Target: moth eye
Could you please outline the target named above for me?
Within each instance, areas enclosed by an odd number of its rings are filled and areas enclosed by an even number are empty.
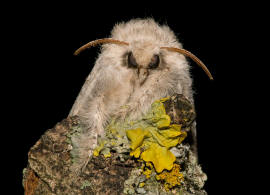
[[[135,58],[134,57],[131,51],[130,53],[129,51],[128,56],[128,67],[135,68],[139,67],[138,66],[138,65]]]
[[[154,55],[151,60],[151,61],[148,66],[151,70],[152,69],[157,68],[160,62],[159,56],[158,55]]]

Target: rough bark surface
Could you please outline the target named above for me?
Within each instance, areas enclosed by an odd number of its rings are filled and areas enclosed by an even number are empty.
[[[26,195],[35,195],[44,194],[48,195],[63,194],[75,195],[84,194],[163,194],[173,194],[174,191],[168,192],[161,190],[157,193],[147,192],[143,189],[137,188],[135,183],[131,185],[135,190],[131,193],[124,190],[126,181],[130,179],[135,169],[139,168],[142,164],[127,154],[126,160],[121,159],[117,153],[112,151],[110,157],[106,158],[102,155],[92,157],[88,164],[81,174],[77,175],[70,171],[72,163],[72,157],[70,153],[72,148],[69,140],[69,136],[74,128],[83,128],[83,122],[78,116],[66,118],[54,127],[54,128],[47,130],[30,150],[28,154],[28,165],[23,172],[23,184]],[[184,153],[177,160],[183,167],[185,173],[185,180],[181,190],[181,194],[206,194],[206,192],[202,189],[207,176],[202,172],[200,167],[197,163],[196,159],[193,159],[192,153],[189,148],[189,144],[187,140],[182,146],[178,147],[179,153]],[[173,124],[181,124],[183,129],[189,133],[195,118],[195,112],[191,104],[181,95],[172,96],[168,101],[164,103],[167,113],[171,118]]]

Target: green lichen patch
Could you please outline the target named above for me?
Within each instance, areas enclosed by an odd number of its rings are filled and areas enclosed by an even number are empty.
[[[80,189],[85,189],[87,187],[91,187],[91,183],[87,180],[85,180],[85,182],[84,180]]]

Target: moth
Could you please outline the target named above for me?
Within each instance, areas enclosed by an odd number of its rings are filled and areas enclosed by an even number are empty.
[[[193,103],[193,99],[192,80],[190,74],[190,66],[186,58],[188,57],[195,61],[205,72],[211,80],[213,79],[212,75],[202,61],[190,52],[182,48],[182,44],[178,40],[173,31],[166,25],[160,25],[150,18],[146,19],[133,19],[127,22],[123,22],[115,25],[111,33],[111,37],[92,41],[79,48],[74,54],[77,55],[84,50],[97,45],[102,45],[101,52],[98,57],[92,70],[85,82],[68,116],[78,115],[83,118],[87,125],[87,130],[79,137],[72,140],[76,148],[80,161],[73,169],[82,169],[88,162],[88,160],[97,144],[97,137],[104,137],[104,128],[113,117],[120,119],[135,119],[143,115],[150,107],[153,101],[175,94],[182,94]],[[197,132],[193,132],[194,136]]]

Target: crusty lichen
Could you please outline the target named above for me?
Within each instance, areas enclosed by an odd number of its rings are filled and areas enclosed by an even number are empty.
[[[149,162],[145,162],[147,163],[143,163],[141,169],[142,169],[142,173],[147,177],[145,178],[150,178],[153,170],[153,165]]]
[[[124,183],[124,188],[123,193],[126,194],[136,194],[136,187],[140,185],[140,183],[141,183],[145,181],[145,177],[141,174],[142,172],[142,170],[138,168],[134,168],[131,172],[129,177]]]
[[[208,194],[203,190],[202,190],[205,183],[207,179],[207,175],[203,172],[201,166],[198,164],[197,159],[195,155],[192,151],[189,151],[187,155],[187,159],[185,163],[185,169],[183,172],[184,177],[186,182],[184,184],[183,188],[193,193],[194,194],[199,194],[198,192],[199,190],[201,194]]]
[[[94,157],[95,156],[99,156],[100,153],[103,154],[104,157],[106,158],[111,157],[110,148],[106,147],[105,146],[105,145],[108,141],[104,139],[100,139],[99,141],[98,139],[98,145],[93,152]]]
[[[91,183],[87,180],[83,181],[83,182],[80,188],[81,189],[85,189],[87,187],[91,187]]]
[[[172,170],[170,171],[166,171],[166,170],[161,173],[156,175],[156,179],[164,182],[164,186],[166,190],[167,191],[168,191],[176,186],[180,186],[181,184],[184,180],[183,174],[180,171],[180,165],[176,164],[174,164]]]

